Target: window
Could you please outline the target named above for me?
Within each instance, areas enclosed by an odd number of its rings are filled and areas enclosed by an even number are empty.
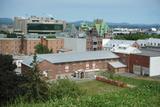
[[[89,69],[89,63],[86,63],[86,69]]]
[[[69,66],[67,64],[65,67],[65,72],[69,72]]]
[[[96,67],[96,65],[93,61],[92,66],[92,68],[95,69]]]
[[[97,45],[97,42],[93,42],[94,45]]]
[[[46,70],[41,73],[46,77],[48,77],[48,71]]]

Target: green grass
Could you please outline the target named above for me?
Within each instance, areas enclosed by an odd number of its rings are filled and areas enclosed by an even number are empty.
[[[79,86],[83,89],[86,90],[86,94],[89,95],[103,94],[107,93],[114,92],[124,89],[125,88],[122,88],[115,86],[109,84],[94,80],[90,81],[88,81],[80,83],[79,82]]]
[[[160,105],[160,82],[156,81],[144,80],[129,78],[117,76],[113,78],[136,86],[135,88],[123,88],[123,89],[118,87],[109,85],[98,81],[91,81],[80,83],[78,84],[82,87],[81,88],[88,90],[87,91],[86,95],[79,97],[77,99],[69,98],[71,97],[66,97],[62,99],[56,99],[52,100],[52,99],[44,103],[27,103],[24,101],[18,102],[20,103],[13,104],[9,107],[159,107]]]

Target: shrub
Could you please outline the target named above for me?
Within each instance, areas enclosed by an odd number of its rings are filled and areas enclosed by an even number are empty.
[[[53,82],[50,88],[50,95],[52,99],[56,98],[60,99],[64,97],[69,97],[67,96],[75,98],[76,97],[83,95],[85,92],[82,90],[80,88],[75,82],[68,79],[59,79],[55,82]]]

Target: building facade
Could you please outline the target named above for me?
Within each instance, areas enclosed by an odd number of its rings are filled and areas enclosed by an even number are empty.
[[[125,71],[133,73],[137,75],[141,75],[154,76],[160,75],[160,69],[158,65],[160,64],[160,51],[151,49],[152,50],[148,49],[142,49],[140,50],[132,47],[132,49],[128,49],[120,48],[122,49],[115,48],[115,50],[113,50],[114,53],[120,57],[120,61],[126,65],[127,66],[127,70]]]
[[[20,39],[16,38],[0,38],[0,54],[19,54],[20,53],[21,41]]]
[[[39,62],[38,64],[40,71],[44,74],[48,73],[47,74],[47,76],[49,79],[66,78],[64,77],[73,78],[80,78],[89,77],[90,75],[90,73],[92,73],[95,71],[105,70],[106,71],[108,70],[118,72],[117,69],[117,67],[114,71],[115,67],[110,68],[110,69],[108,68],[110,64],[109,62],[115,62],[119,61],[119,57],[113,53],[108,51],[89,51],[85,52],[81,52],[69,53],[51,54],[38,55],[37,58]],[[33,58],[31,57],[29,58],[28,58],[22,62],[22,73],[27,73],[29,68],[31,67],[30,64],[31,63]],[[119,62],[118,67],[121,71],[125,72],[125,69],[121,69],[121,68],[125,68],[125,66]]]
[[[32,16],[28,18],[16,17],[14,19],[14,32],[18,34],[36,33],[41,34],[49,34],[59,32],[65,31],[64,30],[66,26],[66,22],[62,20],[57,20],[53,18],[44,17],[40,17]]]
[[[23,38],[25,39],[19,38],[0,38],[0,54],[5,54],[20,55],[20,54],[31,55],[35,53],[35,46],[39,44],[42,44],[49,48],[48,49],[52,50],[53,53],[57,53],[58,51],[59,50],[64,48],[64,40],[59,38],[60,39],[48,39],[41,37],[43,38]]]
[[[102,45],[104,51],[105,50],[110,50],[115,47],[117,47],[123,45],[127,45],[133,47],[140,48],[140,46],[136,41],[132,40],[123,40],[109,39],[103,39],[103,44],[102,42],[103,46]]]

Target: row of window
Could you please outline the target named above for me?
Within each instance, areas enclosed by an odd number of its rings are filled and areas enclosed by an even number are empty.
[[[148,45],[153,46],[160,46],[160,43],[151,43]],[[141,44],[141,46],[147,46],[147,44]]]
[[[69,72],[70,68],[70,66],[69,65],[65,65],[64,70],[66,71],[64,72]],[[85,67],[87,68],[85,69],[90,69],[90,64],[88,63],[86,63]],[[95,69],[96,67],[96,63],[92,63],[92,69]],[[61,67],[59,64],[59,69]],[[80,64],[81,64],[81,63],[80,62]],[[74,64],[73,63],[73,65],[74,65]]]

